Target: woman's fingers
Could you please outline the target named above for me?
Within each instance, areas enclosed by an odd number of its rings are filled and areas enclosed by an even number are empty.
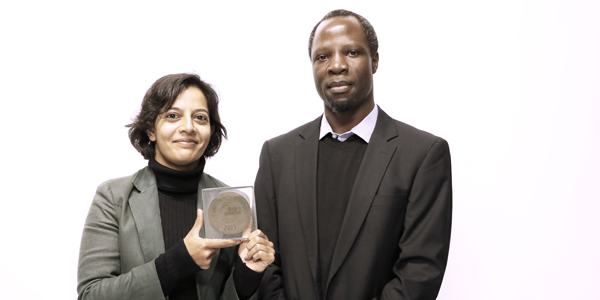
[[[250,240],[256,237],[260,237],[264,239],[268,239],[264,233],[259,229],[256,230],[252,232],[248,235],[248,240]]]
[[[208,269],[212,259],[217,250],[222,248],[231,247],[239,244],[240,241],[233,240],[211,239],[204,239],[199,236],[200,231],[203,225],[203,211],[198,208],[196,220],[192,228],[184,239],[184,243],[188,252],[196,264],[203,269]]]
[[[195,237],[199,237],[199,234],[201,229],[203,225],[203,211],[202,209],[198,209],[197,212],[197,217],[193,226],[191,230],[190,229],[190,234],[191,234]]]
[[[256,261],[260,259],[262,256],[260,255],[274,255],[275,251],[271,242],[268,242],[268,244],[257,244],[253,247],[249,249],[245,256],[245,260],[252,260]]]
[[[267,266],[274,262],[274,251],[269,251],[268,249],[264,249],[260,246],[257,246],[252,249],[256,251],[253,251],[248,253],[249,259],[246,261],[251,261],[264,264],[264,266]]]
[[[230,247],[235,246],[241,243],[242,242],[238,240],[234,240],[214,239],[203,239],[206,248],[214,249],[218,249]]]
[[[261,230],[256,230],[249,235],[249,239],[246,245],[247,253],[245,253],[245,260],[250,260],[257,261],[266,258],[269,265],[272,261],[269,262],[270,256],[274,256],[275,252],[273,243],[269,241],[267,237]]]
[[[248,236],[248,242],[246,246],[249,250],[257,244],[261,243],[262,244],[267,244],[267,242],[269,242],[267,237],[266,236],[261,230],[257,229]]]
[[[256,230],[248,236],[248,240],[241,245],[238,254],[247,267],[257,272],[263,272],[267,266],[274,262],[275,258],[274,256],[275,252],[273,243],[269,241],[267,236],[261,230]]]

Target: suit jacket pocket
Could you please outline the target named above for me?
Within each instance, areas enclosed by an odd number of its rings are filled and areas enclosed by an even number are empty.
[[[402,207],[406,206],[406,202],[408,197],[406,194],[399,194],[395,195],[386,195],[376,196],[373,201],[371,206],[374,207],[383,206],[394,207],[392,206]]]

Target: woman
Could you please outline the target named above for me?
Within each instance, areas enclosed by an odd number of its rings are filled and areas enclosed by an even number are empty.
[[[147,166],[131,176],[110,180],[100,185],[94,198],[83,230],[78,269],[78,299],[233,299],[250,297],[256,290],[266,267],[275,260],[273,244],[260,230],[253,231],[245,242],[226,240],[200,239],[203,223],[201,193],[202,188],[223,187],[223,183],[203,172],[206,159],[216,154],[226,133],[218,113],[218,97],[215,91],[196,74],[174,74],[162,77],[154,83],[145,95],[140,113],[128,127],[131,144],[149,161]]]

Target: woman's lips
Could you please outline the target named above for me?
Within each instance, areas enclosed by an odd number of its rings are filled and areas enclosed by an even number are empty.
[[[182,139],[174,141],[174,143],[178,144],[183,147],[195,147],[198,143],[198,142],[194,140],[185,139]]]

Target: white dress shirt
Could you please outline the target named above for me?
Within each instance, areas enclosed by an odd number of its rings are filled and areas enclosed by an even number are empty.
[[[329,133],[331,133],[333,138],[343,142],[354,134],[355,134],[368,143],[373,132],[375,127],[378,115],[378,108],[376,104],[372,111],[358,124],[349,131],[341,134],[333,132],[332,128],[324,113],[321,123],[319,140],[320,140]]]

